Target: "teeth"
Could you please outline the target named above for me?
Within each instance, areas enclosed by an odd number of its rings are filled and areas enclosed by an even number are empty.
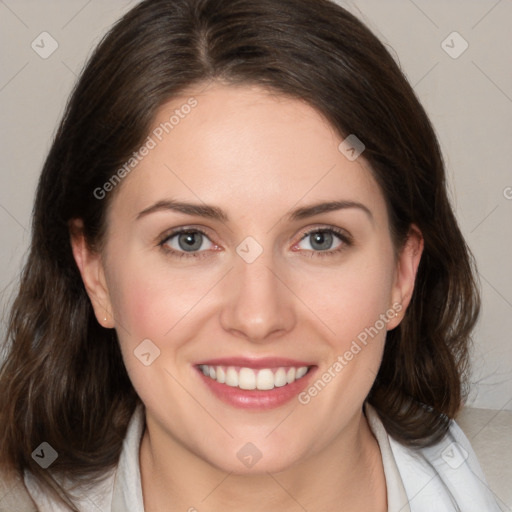
[[[223,368],[219,366],[216,371],[216,378],[217,382],[221,383],[225,383],[226,381],[226,374]]]
[[[235,369],[231,367],[228,367],[226,373],[226,379],[225,384],[229,386],[236,387],[238,386],[238,375]]]
[[[256,388],[256,374],[252,369],[248,368],[241,368],[238,375],[238,385],[241,389],[252,390]]]
[[[287,374],[285,369],[283,368],[279,368],[276,373],[274,377],[275,380],[274,385],[277,387],[281,387],[287,384]]]
[[[298,379],[304,376],[307,372],[307,367],[301,367],[297,369],[296,374],[296,379]]]
[[[256,385],[257,389],[262,390],[270,390],[274,388],[276,384],[275,383],[275,379],[272,370],[268,369],[261,369],[258,373],[256,381]]]
[[[270,390],[276,387],[281,387],[291,383],[303,377],[309,371],[307,366],[295,368],[295,367],[273,369],[267,368],[256,370],[247,367],[243,367],[238,370],[232,366],[228,367],[216,366],[200,365],[200,369],[204,375],[209,377],[218,382],[233,387],[238,387],[245,390]]]

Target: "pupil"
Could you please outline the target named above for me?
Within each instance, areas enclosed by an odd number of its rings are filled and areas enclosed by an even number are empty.
[[[332,234],[325,232],[318,232],[313,235],[313,239],[315,244],[317,243],[320,245],[319,249],[329,249],[330,246],[332,242]]]
[[[179,244],[181,249],[188,251],[192,250],[196,250],[200,248],[202,242],[200,233],[183,233],[179,238]],[[197,240],[193,240],[197,236]]]

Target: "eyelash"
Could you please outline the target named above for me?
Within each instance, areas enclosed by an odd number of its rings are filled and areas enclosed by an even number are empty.
[[[342,241],[342,245],[336,249],[323,251],[317,251],[307,250],[306,253],[312,253],[307,257],[318,257],[333,256],[342,252],[347,247],[349,247],[353,244],[351,238],[344,232],[338,229],[331,227],[327,228],[315,228],[304,233],[299,240],[297,244],[309,236],[318,233],[330,233],[335,235]],[[201,258],[208,257],[207,251],[190,252],[182,251],[177,251],[166,246],[166,243],[174,237],[181,234],[200,233],[209,239],[208,233],[199,228],[182,228],[165,235],[165,237],[157,244],[164,252],[173,257],[181,258],[186,257]]]
[[[207,257],[207,251],[193,252],[177,251],[168,247],[169,246],[164,245],[174,237],[181,234],[196,233],[200,233],[206,237],[209,238],[206,232],[198,228],[184,228],[173,231],[165,236],[158,244],[164,252],[173,257],[181,258],[185,257],[202,258]]]

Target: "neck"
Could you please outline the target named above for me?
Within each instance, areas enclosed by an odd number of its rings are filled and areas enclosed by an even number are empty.
[[[361,413],[321,451],[279,473],[239,474],[226,472],[210,464],[161,429],[150,417],[146,418],[146,427],[140,447],[140,462],[145,511],[216,512],[227,510],[250,512],[265,510],[269,512],[307,510],[366,511],[385,512],[387,508],[385,479],[379,447],[366,421],[365,416]]]

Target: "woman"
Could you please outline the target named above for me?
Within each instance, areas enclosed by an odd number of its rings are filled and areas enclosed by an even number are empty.
[[[447,198],[442,157],[429,120],[398,67],[382,45],[356,18],[329,0],[145,0],[121,19],[100,43],[78,81],[42,171],[35,203],[31,249],[10,320],[8,353],[0,375],[4,508],[15,510],[223,511],[229,510],[499,511],[466,437],[452,419],[464,400],[469,338],[480,308],[472,260]]]

